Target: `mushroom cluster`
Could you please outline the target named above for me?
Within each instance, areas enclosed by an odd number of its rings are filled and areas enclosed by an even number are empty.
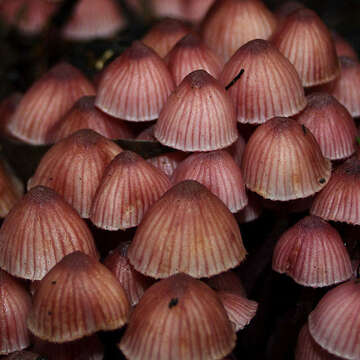
[[[25,162],[35,151],[41,154],[29,175],[12,166],[12,157],[0,159],[0,294],[0,354],[6,359],[55,359],[203,360],[236,359],[241,351],[257,347],[261,358],[308,360],[315,359],[360,359],[360,304],[358,227],[360,223],[360,155],[355,118],[360,116],[360,64],[353,48],[338,34],[332,33],[316,12],[297,2],[288,2],[273,12],[260,0],[218,0],[120,1],[122,7],[114,0],[79,0],[72,3],[63,0],[5,0],[0,3],[0,16],[8,28],[16,28],[22,38],[56,30],[58,39],[76,48],[93,42],[106,44],[106,51],[93,61],[93,80],[60,56],[22,93],[10,93],[0,104],[0,131],[4,148],[24,151]],[[150,14],[157,19],[119,52],[118,42],[129,27],[131,16],[144,21]],[[297,294],[293,303],[271,287],[283,284]],[[64,11],[70,11],[57,29],[51,29],[52,20]]]

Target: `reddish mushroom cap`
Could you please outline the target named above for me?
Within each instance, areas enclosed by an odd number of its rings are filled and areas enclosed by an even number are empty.
[[[115,0],[101,0],[101,3],[97,0],[78,0],[68,21],[62,29],[62,36],[66,39],[88,41],[96,38],[111,37],[119,30],[125,27],[125,21],[124,16],[120,13],[120,9]]]
[[[336,169],[327,185],[315,198],[312,206],[310,212],[315,215],[327,220],[339,221],[353,224],[360,225],[360,160],[355,157],[352,157]]]
[[[202,24],[202,35],[206,43],[220,56],[226,61],[232,56],[239,47],[251,40],[256,39],[269,39],[276,27],[276,20],[274,16],[265,6],[261,0],[217,0],[210,9],[205,18]]]
[[[228,152],[224,150],[204,153],[196,153],[191,155],[182,161],[175,171],[171,179],[173,185],[187,179],[195,180],[204,185],[214,194],[223,201],[230,211],[234,213],[244,208],[248,202],[243,179],[240,169]]]
[[[66,255],[76,250],[80,250],[94,257],[98,256],[92,235],[87,226],[72,207],[60,196],[49,188],[39,186],[30,190],[12,209],[6,218],[0,230],[0,267],[17,277],[35,280],[42,279],[50,269]]]
[[[299,123],[304,125],[309,129],[316,139],[319,144],[324,157],[333,160],[337,160],[346,158],[352,155],[356,149],[356,143],[357,129],[354,121],[347,109],[342,105],[332,96],[326,93],[313,93],[306,97],[308,102],[306,109],[296,117]]]
[[[150,28],[150,29],[142,39],[141,41],[147,46],[157,52],[160,57],[165,57],[177,42],[187,34],[191,31],[190,27],[180,20],[174,19],[164,19],[160,21]]]
[[[129,151],[124,151],[115,157],[105,170],[91,206],[90,219],[98,227],[108,230],[114,230],[125,229],[137,226],[142,221],[143,217],[151,206],[157,201],[170,186],[170,182],[167,176],[158,169],[144,160],[141,156]]]
[[[127,358],[131,360],[150,359],[166,360],[179,359],[185,360],[200,359],[217,360],[230,353],[235,345],[236,338],[235,333],[220,301],[215,292],[202,282],[184,274],[177,274],[159,282],[148,289],[131,315],[129,324],[119,346]]]
[[[224,148],[232,144],[237,139],[238,134],[236,126],[235,111],[229,95],[217,80],[203,70],[198,70],[187,75],[178,87],[171,95],[163,108],[155,125],[154,132],[155,137],[163,144],[184,151],[210,151]]]
[[[14,114],[8,124],[7,129],[12,136],[34,145],[46,144],[50,142],[48,137],[51,130],[80,97],[95,94],[95,90],[93,86],[78,69],[67,63],[60,63],[51,69],[31,86],[22,98]]]
[[[28,190],[37,185],[43,185],[51,188],[64,197],[79,213],[81,217],[86,218],[90,217],[90,208],[104,171],[106,167],[116,155],[123,150],[113,142],[105,138],[92,130],[86,129],[82,129],[53,145],[43,157],[40,162],[33,177],[28,180]]]
[[[274,35],[272,41],[278,48],[289,60],[295,67],[299,74],[304,87],[308,87],[327,83],[335,79],[339,74],[339,65],[336,53],[335,46],[330,33],[326,26],[313,10],[303,8],[291,13]]]
[[[101,135],[110,139],[129,139],[133,137],[132,131],[124,121],[114,118],[102,112],[94,106],[95,96],[85,96],[80,98],[64,116],[58,124],[53,130],[53,135],[50,135],[54,143],[82,129],[89,129],[93,130]]]
[[[0,355],[4,355],[27,348],[30,344],[29,336],[26,324],[26,319],[31,306],[31,297],[21,285],[17,281],[4,271],[0,269],[0,351]]]
[[[47,274],[41,282],[33,298],[33,305],[27,321],[29,330],[40,339],[52,342],[61,343],[75,340],[94,333],[100,330],[111,330],[119,328],[127,322],[130,310],[130,304],[121,285],[110,271],[95,259],[78,251],[66,256]]]
[[[166,61],[175,81],[175,84],[178,86],[184,78],[187,75],[193,71],[202,69],[206,71],[215,78],[219,77],[222,67],[222,59],[217,56],[211,49],[207,47],[197,35],[190,33],[181,39],[172,49],[166,57]]]
[[[305,286],[320,287],[332,285],[349,279],[352,275],[352,267],[349,255],[338,232],[332,226],[316,216],[308,216],[301,220],[285,232],[280,238],[276,245],[274,250],[272,268],[279,273],[286,273],[298,283]]]
[[[98,88],[95,104],[99,109],[117,118],[137,122],[153,120],[157,118],[168,97],[174,88],[174,83],[170,73],[163,60],[151,49],[139,41],[135,41],[134,43],[109,65],[104,69]]]
[[[359,340],[360,332],[360,285],[357,280],[353,280],[338,286],[330,291],[324,296],[310,315],[308,319],[308,325],[311,336],[318,344],[332,354],[346,359],[355,360],[360,358],[360,344]]]
[[[242,77],[229,90],[230,95],[236,107],[237,117],[237,122],[256,124],[262,123],[276,116],[291,116],[300,112],[306,105],[306,100],[303,88],[298,74],[294,67],[276,48],[276,47],[266,40],[257,39],[248,42],[237,50],[236,52],[225,65],[220,77],[220,81],[224,86],[230,83],[233,78],[238,74],[240,69],[244,70]]]
[[[267,199],[284,201],[307,197],[321,190],[330,179],[331,171],[331,162],[323,157],[320,148],[311,132],[303,126],[303,127],[294,120],[289,118],[273,118],[257,128],[250,138],[245,148],[242,165],[244,179],[248,188]]]
[[[137,229],[134,239],[129,248],[128,255],[130,262],[137,270],[146,275],[157,278],[163,278],[179,272],[184,272],[195,277],[208,277],[220,273],[236,266],[245,258],[246,252],[242,242],[240,231],[235,219],[223,202],[214,195],[204,186],[193,180],[186,180],[176,185],[166,192],[150,209]]]

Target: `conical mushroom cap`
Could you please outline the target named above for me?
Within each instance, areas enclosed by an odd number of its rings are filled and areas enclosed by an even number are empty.
[[[74,251],[79,250],[96,258],[98,254],[90,230],[74,209],[60,196],[50,188],[38,186],[29,191],[12,209],[6,218],[0,230],[0,267],[15,276],[33,280],[41,280],[50,269],[66,255]]]
[[[230,353],[235,344],[235,333],[220,301],[215,292],[202,282],[184,274],[177,274],[157,283],[147,290],[132,314],[128,326],[119,346],[127,358],[131,360],[149,359],[168,360],[178,359],[187,360],[197,359],[202,360],[217,360]]]
[[[154,134],[158,141],[167,146],[184,151],[208,151],[222,149],[232,144],[238,138],[238,134],[236,126],[235,109],[229,95],[219,82],[210,75],[205,70],[196,70],[186,76],[178,87],[170,96],[162,110],[154,128]]]
[[[33,300],[33,305],[28,318],[28,327],[31,332],[42,340],[59,343],[72,341],[94,333],[100,330],[111,330],[119,328],[127,322],[130,310],[130,305],[123,288],[111,272],[103,265],[95,259],[78,251],[68,255],[51,270],[40,283]]]
[[[187,180],[177,184],[169,190],[149,209],[137,230],[128,251],[128,258],[135,269],[144,274],[156,278],[163,278],[179,272],[183,272],[198,278],[212,276],[237,266],[245,257],[246,251],[243,245],[239,228],[234,217],[223,203],[204,186],[193,180]]]
[[[307,197],[321,190],[329,180],[331,173],[331,162],[323,157],[321,150],[313,135],[306,127],[299,124],[294,120],[289,118],[273,118],[257,128],[250,138],[245,148],[242,165],[244,179],[248,188],[267,199],[284,201]]]

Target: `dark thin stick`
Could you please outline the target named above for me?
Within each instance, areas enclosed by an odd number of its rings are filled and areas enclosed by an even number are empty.
[[[244,69],[241,69],[237,76],[225,87],[225,90],[227,90],[233,86],[240,78],[243,74],[244,73]]]

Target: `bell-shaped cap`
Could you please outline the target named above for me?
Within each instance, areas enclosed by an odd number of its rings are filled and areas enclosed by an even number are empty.
[[[360,284],[358,280],[353,280],[344,283],[329,291],[320,301],[308,318],[308,325],[311,336],[320,346],[330,353],[345,359],[355,360],[360,358],[360,344],[359,340],[360,334]]]
[[[251,41],[240,47],[225,65],[220,77],[220,81],[225,86],[231,82],[239,72],[239,69],[243,69],[244,73],[239,80],[234,85],[229,88],[230,95],[236,107],[237,121],[243,123],[260,124],[276,116],[291,116],[297,114],[306,107],[306,99],[299,75],[294,67],[276,48],[276,47],[266,40],[257,39]]]
[[[18,281],[4,271],[0,269],[0,351],[0,355],[4,355],[27,348],[30,344],[30,340],[26,324],[26,320],[31,306],[31,297]]]
[[[141,40],[145,45],[152,49],[160,56],[164,58],[178,41],[191,31],[190,27],[181,20],[169,18],[165,18],[153,25],[150,29]]]
[[[332,285],[349,279],[353,275],[352,267],[349,255],[337,230],[325,221],[318,217],[314,216],[307,216],[301,220],[285,232],[280,238],[276,245],[274,250],[272,267],[275,271],[289,275],[296,282],[304,286],[317,287],[322,287]]]
[[[4,221],[0,230],[0,267],[15,276],[26,279],[39,280],[43,278],[50,269],[66,255],[77,250],[82,251],[96,258],[98,256],[92,235],[87,226],[77,213],[64,199],[51,189],[41,186],[37,186],[29,191],[12,209]]]
[[[34,175],[28,180],[28,190],[37,185],[41,185],[49,187],[53,189],[59,194],[77,210],[81,217],[89,218],[91,205],[104,171],[106,167],[116,155],[123,151],[118,145],[100,135],[92,130],[87,129],[83,129],[63,139],[51,147],[41,160]]]
[[[314,341],[309,332],[307,322],[302,328],[299,334],[296,347],[295,354],[295,360],[341,360],[342,358],[337,357],[331,354],[324,349]]]
[[[184,274],[177,274],[161,281],[149,288],[145,293],[131,315],[128,326],[119,346],[128,360],[152,359],[167,360],[179,359],[186,360],[201,359],[214,360],[219,359],[230,353],[235,345],[236,337],[224,308],[215,292],[202,282]]]
[[[310,211],[312,215],[316,215],[326,220],[338,221],[356,225],[360,225],[360,160],[355,157],[352,157],[336,169],[327,185],[315,198]]]
[[[53,130],[50,136],[53,140],[53,142],[57,142],[81,129],[90,129],[107,138],[112,139],[129,139],[133,137],[132,131],[124,121],[111,117],[94,106],[95,96],[85,96],[80,98],[64,116],[58,124]]]
[[[170,94],[174,89],[174,82],[170,73],[163,59],[151,49],[139,41],[135,41],[132,46],[125,50],[121,55],[105,68],[101,77],[96,97],[95,104],[99,109],[112,116],[122,119],[135,122],[149,121],[157,119],[161,110]]]
[[[206,71],[215,78],[218,78],[222,69],[222,59],[209,48],[205,44],[197,35],[190,33],[181,39],[172,49],[166,57],[166,61],[175,81],[177,87],[186,76],[193,71],[202,69]]]
[[[202,36],[207,45],[227,62],[239,47],[251,40],[256,39],[269,39],[275,30],[276,26],[276,18],[266,7],[262,1],[258,0],[217,0],[213,5],[207,14],[202,24]]]
[[[242,167],[244,179],[248,188],[266,199],[284,201],[307,197],[321,190],[329,180],[331,173],[331,162],[323,157],[319,146],[314,137],[306,127],[299,124],[294,120],[289,118],[273,118],[256,129],[247,143],[243,157]]]
[[[300,114],[296,118],[300,124],[304,125],[309,129],[316,139],[319,144],[324,157],[333,160],[338,160],[346,158],[352,155],[356,149],[356,141],[357,131],[355,123],[351,115],[345,107],[341,104],[332,96],[326,93],[313,93],[307,96],[308,103],[306,109]]]
[[[309,87],[324,84],[330,82],[339,76],[340,71],[335,46],[330,32],[322,21],[314,11],[306,8],[302,8],[290,14],[277,31],[273,37],[272,41],[289,61],[294,65],[301,78],[304,87]]]
[[[22,98],[13,116],[8,123],[7,129],[11,135],[25,142],[35,145],[46,144],[50,142],[49,135],[53,128],[80,97],[87,95],[95,95],[95,90],[93,86],[78,69],[69,64],[63,62],[55,66],[51,69],[31,86]]]
[[[238,134],[236,126],[235,109],[230,97],[220,83],[204,70],[196,70],[186,76],[177,88],[171,95],[163,108],[155,125],[154,132],[155,137],[164,145],[183,151],[208,151],[222,149],[232,144],[238,138]]]
[[[195,153],[186,158],[176,169],[171,179],[173,185],[187,179],[194,180],[204,185],[226,205],[233,214],[245,207],[248,202],[243,178],[240,169],[231,156],[226,150],[218,150],[218,151],[202,153]]]
[[[27,321],[29,330],[36,336],[43,340],[60,343],[76,340],[102,330],[113,330],[121,327],[127,322],[130,311],[130,304],[122,287],[113,274],[103,265],[95,259],[81,252],[77,251],[66,256],[42,279],[33,299],[33,305]]]
[[[213,276],[236,266],[245,258],[246,252],[243,244],[239,228],[234,217],[222,201],[215,196],[204,186],[193,180],[186,180],[176,185],[169,190],[149,209],[138,228],[128,251],[128,258],[135,269],[144,274],[156,278],[164,278],[179,272],[183,272],[197,278]]]
[[[165,174],[143,159],[141,156],[129,151],[124,151],[115,157],[105,170],[94,198],[91,209],[90,216],[91,221],[98,227],[108,230],[114,230],[125,229],[137,226],[153,203],[154,203],[167,191],[170,186],[169,178]]]
[[[101,3],[97,0],[78,0],[68,21],[64,26],[62,30],[62,35],[65,39],[85,41],[92,40],[98,38],[104,38],[113,36],[118,31],[126,26],[124,17],[120,12],[120,8],[115,0],[101,0]]]

